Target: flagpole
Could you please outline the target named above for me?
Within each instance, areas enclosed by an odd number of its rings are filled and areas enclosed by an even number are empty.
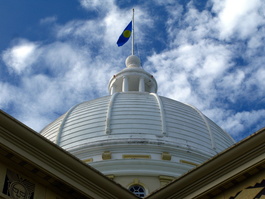
[[[131,10],[133,11],[132,22],[132,55],[134,55],[134,8]]]

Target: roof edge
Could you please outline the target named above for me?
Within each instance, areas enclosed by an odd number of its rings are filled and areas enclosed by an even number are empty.
[[[264,139],[265,141],[265,128],[263,128],[248,137],[224,151],[215,156],[203,164],[195,168],[174,181],[167,186],[150,194],[146,199],[159,199],[168,198],[169,196],[179,198],[191,197],[192,198],[190,194],[196,194],[196,198],[197,197],[204,195],[215,187],[225,183],[224,181],[220,181],[221,177],[226,174],[226,179],[229,179],[237,177],[242,174],[248,170],[252,169],[253,165],[262,164],[265,162],[264,156],[265,146]],[[212,189],[206,189],[205,186],[211,183]],[[252,164],[247,164],[250,160]],[[237,167],[241,164],[240,168]],[[236,170],[238,172],[232,172]]]
[[[0,130],[1,138],[0,146],[19,155],[24,159],[35,165],[42,170],[59,179],[64,183],[70,185],[75,189],[88,196],[104,198],[118,198],[122,195],[122,198],[138,198],[120,185],[111,180],[93,168],[86,164],[36,132],[3,111],[0,109],[0,119],[2,122]]]

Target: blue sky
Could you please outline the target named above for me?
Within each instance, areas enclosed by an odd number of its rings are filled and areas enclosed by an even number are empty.
[[[265,126],[265,27],[265,2],[261,0],[180,0],[120,1],[108,0],[104,1],[96,0],[0,0],[0,91],[0,108],[38,132],[44,127],[76,104],[85,101],[108,95],[107,86],[111,76],[124,68],[124,61],[131,52],[131,46],[130,42],[118,48],[116,44],[117,39],[132,17],[132,8],[135,8],[135,41],[136,55],[141,57],[143,68],[154,75],[158,83],[158,94],[195,106],[230,134],[238,141]]]

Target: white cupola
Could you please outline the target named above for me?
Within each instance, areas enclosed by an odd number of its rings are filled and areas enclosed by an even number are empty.
[[[142,68],[141,67],[141,63],[140,59],[136,56],[134,55],[130,55],[132,56],[127,57],[126,62],[125,60],[126,68],[124,69],[120,72],[114,75],[113,76],[110,81],[108,86],[109,92],[111,95],[118,92],[123,92],[136,91],[141,92],[156,93],[157,91],[157,85],[156,81],[152,75],[147,72]]]

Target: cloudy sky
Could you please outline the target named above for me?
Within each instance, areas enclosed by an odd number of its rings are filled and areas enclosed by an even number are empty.
[[[195,106],[224,129],[238,141],[265,126],[265,1],[261,0],[158,0],[143,1],[131,0],[55,0],[0,0],[0,108],[38,132],[46,125],[64,113],[77,103],[108,95],[107,85],[112,75],[124,68],[124,61],[131,52],[131,46],[130,41],[121,47],[117,47],[116,42],[120,34],[130,21],[132,16],[132,8],[135,8],[135,54],[141,58],[143,68],[154,75],[158,83],[158,94]]]

